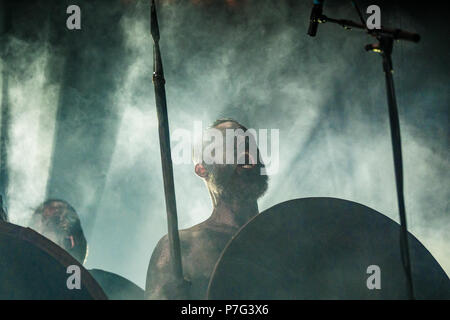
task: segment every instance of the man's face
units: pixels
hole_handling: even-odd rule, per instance
[[[68,229],[68,223],[66,211],[64,209],[64,204],[57,201],[53,201],[44,207],[42,214],[42,220],[45,226],[49,229],[57,230],[61,232],[67,233]]]
[[[234,143],[223,148],[223,164],[204,164],[209,173],[207,178],[214,186],[221,196],[246,200],[255,200],[262,196],[267,189],[268,185],[268,175],[261,175],[261,169],[264,165],[260,158],[259,151],[253,138],[244,138],[244,134],[247,129],[234,122],[223,122],[214,128],[222,132],[224,146],[226,143],[226,134],[235,133]],[[233,164],[226,164],[227,152],[230,158],[233,154]]]

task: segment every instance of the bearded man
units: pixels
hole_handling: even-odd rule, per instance
[[[228,163],[224,161],[217,163],[205,160],[205,154],[201,161],[195,164],[194,170],[197,175],[204,180],[212,201],[213,210],[211,215],[207,220],[188,229],[179,231],[184,276],[189,284],[187,290],[175,284],[170,267],[170,261],[169,244],[167,235],[160,240],[154,250],[148,267],[146,287],[146,295],[148,299],[206,299],[207,287],[214,267],[221,253],[230,239],[242,226],[259,213],[257,201],[265,192],[268,186],[268,176],[261,174],[261,169],[265,167],[259,156],[259,151],[256,147],[256,155],[251,152],[251,135],[245,135],[247,129],[236,121],[231,119],[222,119],[216,121],[209,130],[218,130],[224,139],[229,131],[235,132],[233,148],[233,163]],[[227,152],[231,151],[227,146],[223,153],[223,159],[227,159]],[[245,149],[238,145],[239,141],[245,140]],[[238,154],[239,150],[245,151]],[[214,158],[214,153],[209,156]]]
[[[70,204],[63,200],[55,199],[49,199],[40,205],[34,212],[30,223],[30,227],[62,247],[82,264],[84,263],[87,256],[87,242],[82,229],[80,220],[76,211]]]

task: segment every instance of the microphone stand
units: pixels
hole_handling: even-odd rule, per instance
[[[368,45],[365,47],[367,51],[373,51],[378,52],[382,55],[383,67],[385,78],[388,103],[392,145],[393,149],[393,155],[397,190],[397,194],[401,229],[400,234],[400,242],[403,265],[407,281],[407,291],[410,299],[414,299],[411,266],[407,236],[407,226],[403,188],[403,172],[402,161],[401,140],[399,119],[393,78],[392,74],[393,72],[391,55],[393,47],[393,38],[385,35],[379,37],[379,43],[375,45]]]
[[[385,74],[385,78],[389,113],[391,137],[396,183],[397,195],[400,220],[400,245],[402,262],[405,273],[407,285],[407,291],[409,299],[414,299],[414,294],[408,240],[407,224],[406,217],[403,188],[403,174],[401,145],[400,126],[393,78],[392,74],[393,70],[391,55],[392,55],[394,40],[405,40],[417,43],[420,39],[420,35],[397,29],[391,29],[385,28],[368,30],[365,25],[350,20],[340,19],[333,19],[322,14],[317,17],[317,22],[322,23],[330,22],[340,25],[348,30],[352,28],[363,29],[370,35],[375,37],[379,42],[375,44],[370,44],[365,46],[366,51],[372,51],[381,54],[382,58],[383,70]]]

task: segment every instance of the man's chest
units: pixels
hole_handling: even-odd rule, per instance
[[[182,251],[184,248],[183,257],[183,268],[186,274],[193,278],[204,277],[209,278],[223,250],[233,234],[231,233],[209,233],[205,233],[191,240],[189,244],[183,245],[182,243]]]

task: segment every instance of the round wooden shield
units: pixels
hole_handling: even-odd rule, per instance
[[[127,279],[117,274],[99,269],[91,269],[89,271],[93,277],[97,280],[110,300],[144,300],[144,295],[145,291],[134,283]]]
[[[354,202],[331,198],[304,198],[281,203],[259,214],[240,229],[227,245],[217,263],[211,277],[208,290],[208,299],[398,299],[408,299],[406,278],[402,264],[400,245],[400,225],[379,212]],[[450,299],[450,280],[442,268],[429,252],[413,235],[409,234],[408,240],[410,252],[415,299]]]
[[[101,287],[84,267],[73,257],[53,242],[31,229],[0,221],[0,300],[12,299],[43,300],[67,300],[71,299],[82,300],[107,299]]]

